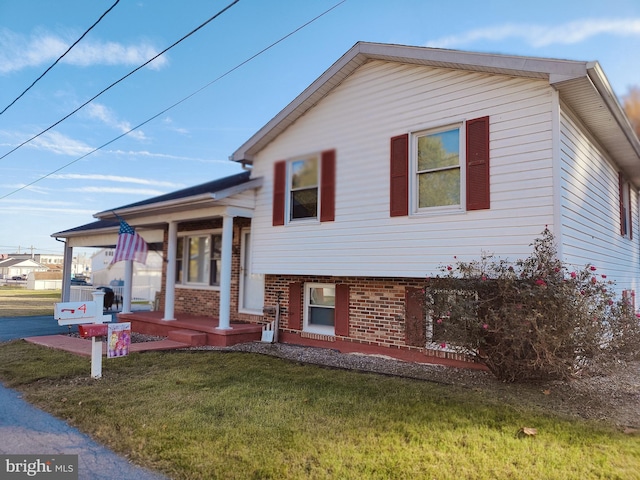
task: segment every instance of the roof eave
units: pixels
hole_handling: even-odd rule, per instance
[[[156,214],[163,211],[178,210],[189,208],[201,208],[212,205],[221,200],[250,189],[261,187],[263,180],[261,176],[244,183],[215,192],[201,194],[177,199],[125,208],[117,208],[96,213],[94,217],[102,220],[123,217],[139,216],[151,213]]]
[[[419,47],[362,42],[358,42],[289,104],[233,153],[229,159],[245,165],[251,165],[257,153],[311,108],[360,66],[370,60],[382,60],[417,64],[509,75],[548,79],[552,77],[556,80],[575,78],[586,75],[586,62],[491,54]]]

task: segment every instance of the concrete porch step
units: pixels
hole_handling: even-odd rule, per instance
[[[207,344],[207,334],[204,332],[200,332],[192,330],[184,329],[178,330],[172,330],[168,332],[168,339],[170,340],[187,344],[191,346],[203,346]]]

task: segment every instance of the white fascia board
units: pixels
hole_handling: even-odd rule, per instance
[[[118,208],[97,213],[93,215],[97,219],[110,219],[117,218],[116,214],[122,216],[139,216],[147,214],[156,214],[163,211],[169,211],[184,208],[195,209],[204,207],[217,201],[245,191],[251,189],[260,187],[263,182],[262,176],[239,185],[213,193],[208,193],[161,202],[153,203],[127,208]]]
[[[623,108],[613,90],[604,72],[598,62],[594,62],[589,65],[588,72],[590,78],[594,86],[608,107],[612,115],[613,115],[625,136],[640,159],[640,141]]]

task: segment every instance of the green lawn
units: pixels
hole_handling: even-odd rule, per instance
[[[14,317],[44,315],[49,315],[53,316],[54,310],[54,304],[61,301],[61,290],[29,290],[22,288],[8,287],[4,286],[0,288],[0,318],[7,317]]]
[[[69,422],[133,461],[161,471],[175,479],[363,478],[368,479],[640,479],[640,443],[637,438],[595,423],[570,421],[514,406],[508,406],[472,390],[400,378],[317,367],[254,354],[213,351],[192,351],[134,354],[127,357],[103,361],[103,379],[90,380],[90,360],[18,341],[0,345],[0,377],[6,385],[22,391],[25,399]],[[537,428],[537,436],[517,435],[521,427]]]

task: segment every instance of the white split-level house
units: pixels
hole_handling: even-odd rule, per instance
[[[555,236],[560,260],[581,267],[589,263],[615,281],[618,291],[637,291],[640,274],[640,243],[638,195],[640,184],[640,143],[598,63],[511,56],[359,42],[232,155],[248,171],[221,180],[176,193],[174,200],[161,197],[97,214],[99,222],[111,222],[112,236],[117,230],[114,212],[162,246],[166,260],[161,294],[166,322],[183,314],[210,315],[219,319],[219,329],[234,328],[232,322],[266,323],[279,319],[278,341],[389,355],[416,361],[460,361],[455,352],[441,351],[430,340],[425,316],[410,296],[445,264],[476,259],[487,253],[512,261],[531,255],[531,243],[548,226]],[[95,228],[76,234],[62,231],[55,236],[89,243]]]

